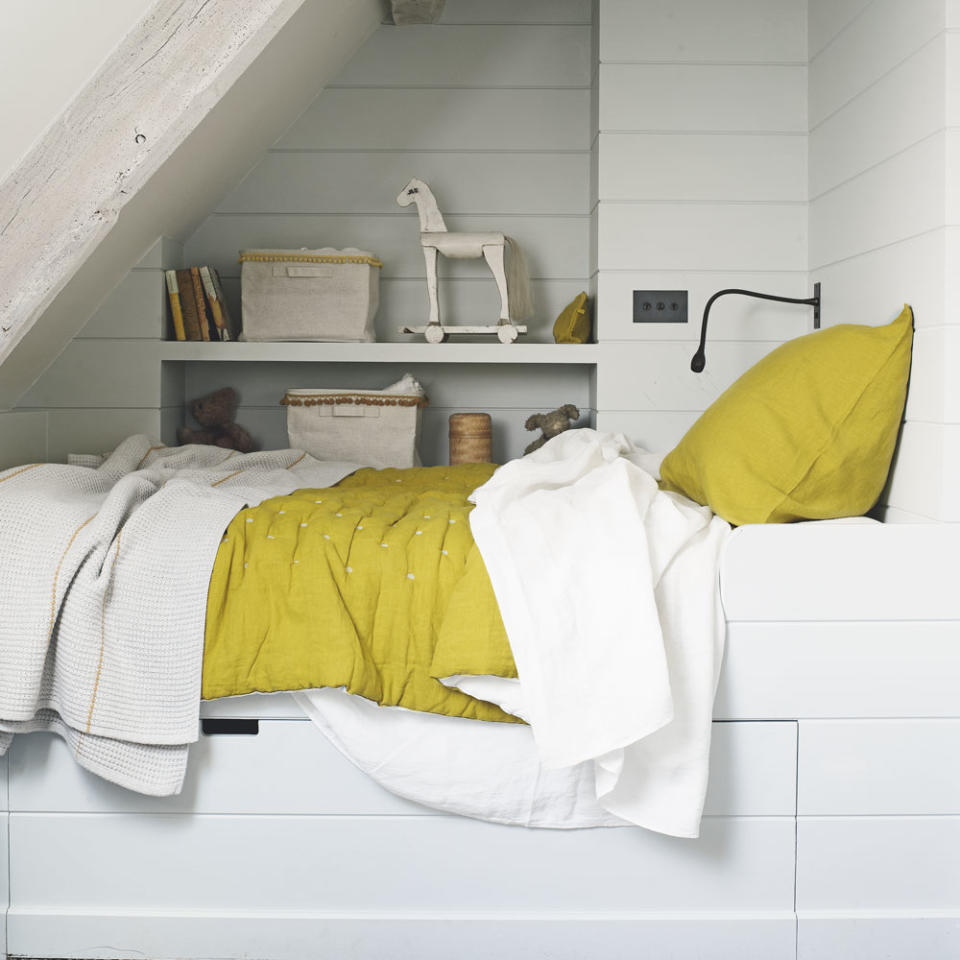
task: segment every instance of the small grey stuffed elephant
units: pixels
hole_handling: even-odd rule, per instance
[[[527,418],[525,425],[526,430],[542,429],[542,435],[527,446],[525,450],[525,455],[531,453],[538,449],[555,436],[569,429],[573,423],[579,419],[580,413],[577,407],[572,404],[565,404],[555,410],[541,414],[534,414]]]

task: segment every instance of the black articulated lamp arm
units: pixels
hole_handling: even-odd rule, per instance
[[[699,346],[691,362],[691,370],[697,373],[702,372],[705,366],[705,346],[708,316],[711,306],[719,297],[729,294],[737,294],[772,301],[810,305],[814,307],[814,329],[820,329],[820,283],[816,282],[814,286],[814,295],[809,298],[796,298],[773,295],[737,288],[729,288],[721,290],[711,296],[705,305],[702,322]]]

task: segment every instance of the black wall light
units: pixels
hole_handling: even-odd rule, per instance
[[[814,306],[814,329],[820,329],[820,283],[816,282],[814,286],[814,295],[809,298],[796,298],[773,295],[737,288],[729,288],[721,290],[711,296],[706,303],[703,314],[699,346],[691,361],[691,370],[697,373],[702,372],[705,366],[705,346],[708,316],[711,306],[719,297],[729,294],[736,294],[773,301]]]

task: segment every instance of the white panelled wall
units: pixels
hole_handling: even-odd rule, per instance
[[[812,0],[810,7],[810,269],[824,283],[824,322],[886,323],[908,301],[914,308],[917,329],[906,422],[887,500],[889,520],[960,520],[960,509],[953,494],[960,471],[960,397],[950,371],[960,356],[960,315],[957,310],[958,218],[960,97],[960,13],[950,0],[882,0],[835,3],[830,0]]]
[[[620,342],[619,367],[598,378],[599,427],[623,430],[654,450],[670,450],[697,416],[738,376],[777,343],[813,328],[810,310],[738,298],[722,299],[712,311],[706,370],[698,375],[690,371],[704,301],[718,289],[734,286],[807,297],[806,175],[806,3],[802,0],[725,0],[721,3],[680,0],[668,3],[601,0],[599,13],[598,264],[599,334],[602,340]],[[632,290],[689,290],[689,323],[633,323]]]
[[[500,457],[517,455],[527,439],[521,424],[529,411],[576,401],[603,429],[621,429],[652,449],[667,450],[728,384],[777,344],[812,329],[810,308],[727,297],[713,309],[704,374],[689,371],[704,302],[715,291],[732,285],[803,297],[823,282],[823,322],[887,323],[907,300],[915,307],[918,329],[906,427],[888,498],[890,520],[960,520],[949,492],[960,471],[960,391],[949,374],[960,353],[959,288],[952,265],[960,253],[960,15],[951,0],[532,0],[522,3],[449,0],[440,25],[380,29],[311,106],[191,236],[163,242],[123,281],[79,336],[19,403],[17,413],[0,413],[0,464],[63,456],[72,450],[105,450],[131,430],[162,430],[168,442],[187,398],[229,382],[244,398],[242,416],[264,446],[284,442],[283,415],[273,394],[287,385],[375,386],[396,371],[372,364],[297,364],[286,377],[282,365],[164,363],[152,352],[165,326],[158,268],[183,262],[217,264],[235,312],[240,304],[236,252],[243,247],[353,245],[371,249],[384,260],[377,337],[397,342],[400,324],[422,322],[427,298],[415,215],[395,205],[396,192],[414,174],[430,181],[452,228],[502,229],[516,236],[529,256],[538,308],[529,339],[547,343],[555,314],[582,288],[597,296],[598,364],[557,368],[427,365],[416,368],[437,400],[428,414],[429,460],[445,459],[445,417],[455,409],[493,412]],[[448,261],[440,291],[446,315],[454,322],[478,322],[496,308],[496,290],[482,264]],[[632,322],[633,289],[684,289],[690,292],[687,325]]]

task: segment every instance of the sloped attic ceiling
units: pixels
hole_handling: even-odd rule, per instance
[[[184,239],[308,105],[380,23],[385,11],[381,0],[159,0],[146,18],[129,34],[92,81],[0,188],[0,410],[10,408],[80,329],[106,295],[160,235]]]

